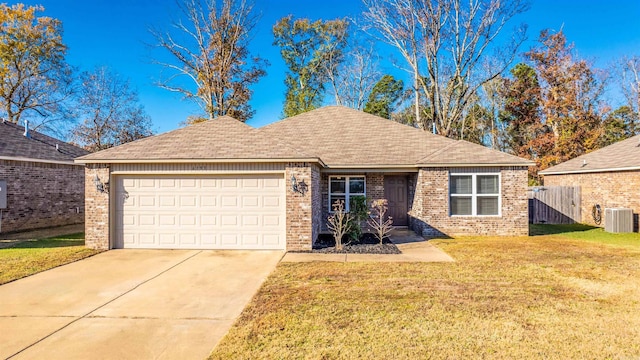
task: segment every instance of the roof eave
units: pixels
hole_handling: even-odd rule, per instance
[[[572,174],[589,173],[604,172],[627,171],[631,171],[640,170],[640,166],[633,166],[631,167],[610,168],[590,169],[568,170],[553,171],[553,170],[549,171],[545,170],[538,173],[544,175],[555,175]]]
[[[317,158],[239,158],[241,159],[231,158],[203,159],[186,158],[174,159],[107,159],[87,159],[79,158],[74,160],[76,164],[107,164],[158,163],[259,163],[302,162],[316,162],[323,166],[325,166],[321,159]]]
[[[524,167],[528,167],[535,166],[535,163],[531,162],[520,162],[518,163],[425,163],[417,164],[418,167],[430,168],[435,167],[503,167],[507,166]]]
[[[44,163],[48,164],[71,165],[80,165],[71,160],[66,161],[60,160],[52,160],[42,159],[23,157],[1,156],[0,155],[0,160],[17,161],[25,162]]]

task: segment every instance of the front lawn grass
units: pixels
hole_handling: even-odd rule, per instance
[[[603,228],[595,227],[582,224],[571,224],[569,225],[530,225],[530,235],[534,236],[551,234],[570,239],[574,239],[603,244],[631,248],[638,248],[640,245],[640,233],[613,233],[605,232]]]
[[[70,235],[43,239],[32,241],[25,241],[17,244],[11,248],[0,249],[0,285],[12,281],[46,270],[91,256],[99,252],[98,250],[88,249],[84,247],[84,233]]]
[[[640,354],[640,245],[610,246],[606,242],[577,240],[563,233],[530,237],[472,237],[431,241],[455,258],[456,263],[280,263],[233,327],[211,355],[211,359],[272,359],[297,358],[320,359],[456,359],[473,358],[509,359],[638,358]]]

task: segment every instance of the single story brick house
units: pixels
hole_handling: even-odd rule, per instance
[[[637,217],[640,212],[640,135],[638,135],[603,148],[567,161],[540,172],[544,177],[544,186],[581,186],[581,201],[582,223],[599,226],[605,226],[605,208],[629,208],[633,210],[637,230]],[[593,205],[600,205],[602,213],[601,223],[595,224],[592,212]]]
[[[75,161],[86,166],[86,244],[95,248],[170,248],[310,250],[319,233],[325,229],[330,206],[335,201],[363,195],[370,199],[387,198],[395,226],[407,226],[426,236],[474,234],[528,235],[527,168],[533,164],[526,160],[464,141],[457,141],[345,107],[330,106],[315,110],[256,129],[229,117],[223,117],[84,156]],[[99,187],[107,183],[110,191],[100,192]]]
[[[0,121],[0,232],[4,233],[48,227],[84,223],[84,166],[74,163],[74,158],[88,154],[88,152],[80,148],[32,130],[25,131],[24,127],[5,121]]]

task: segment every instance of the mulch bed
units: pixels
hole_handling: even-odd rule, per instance
[[[401,251],[387,238],[384,239],[383,244],[380,244],[378,239],[372,234],[366,233],[356,242],[351,241],[349,244],[350,239],[345,237],[343,241],[343,249],[340,251],[336,250],[335,245],[335,241],[332,235],[326,234],[320,234],[316,242],[313,246],[312,253],[340,253],[363,254],[401,254]]]

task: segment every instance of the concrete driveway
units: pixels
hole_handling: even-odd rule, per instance
[[[118,250],[113,250],[23,279],[0,286],[0,358],[25,359],[86,359],[90,358],[111,359],[204,359],[225,334],[283,255],[280,251]]]

